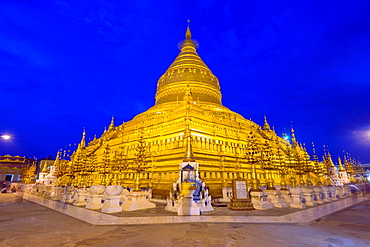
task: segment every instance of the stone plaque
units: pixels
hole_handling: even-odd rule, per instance
[[[233,184],[232,189],[233,193],[233,197],[230,202],[230,206],[229,209],[232,210],[254,210],[253,204],[251,203],[251,199],[249,198],[248,191],[247,180],[240,178],[238,178],[233,180]]]
[[[247,188],[246,181],[235,181],[235,189],[234,196],[235,194],[235,199],[246,199],[247,197]]]

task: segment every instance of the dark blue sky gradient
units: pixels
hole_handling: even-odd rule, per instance
[[[7,141],[0,139],[0,155],[8,154],[39,158],[55,154],[58,149],[80,141],[83,128],[86,127],[87,137],[100,136],[114,114],[117,126],[153,106],[157,81],[179,53],[177,43],[184,38],[188,18],[190,18],[193,37],[200,43],[199,54],[220,81],[224,105],[261,125],[265,114],[278,134],[289,130],[292,120],[298,141],[307,144],[311,153],[311,142],[315,142],[316,148],[321,155],[323,145],[328,145],[333,157],[345,150],[363,162],[370,162],[370,89],[370,3],[366,1],[148,1],[39,1],[1,0],[0,8],[0,133],[13,136],[12,140]]]

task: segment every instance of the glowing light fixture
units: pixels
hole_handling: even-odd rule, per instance
[[[11,137],[8,135],[1,135],[2,138],[6,140],[10,139]]]

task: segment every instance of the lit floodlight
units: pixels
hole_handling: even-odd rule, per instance
[[[10,139],[10,136],[8,135],[2,135],[1,137],[6,140]]]
[[[290,139],[289,138],[289,136],[285,135],[284,138],[286,140]]]

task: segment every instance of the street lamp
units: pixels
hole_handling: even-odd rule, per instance
[[[10,136],[5,134],[5,135],[0,134],[0,137],[6,140],[10,139],[11,137]]]

